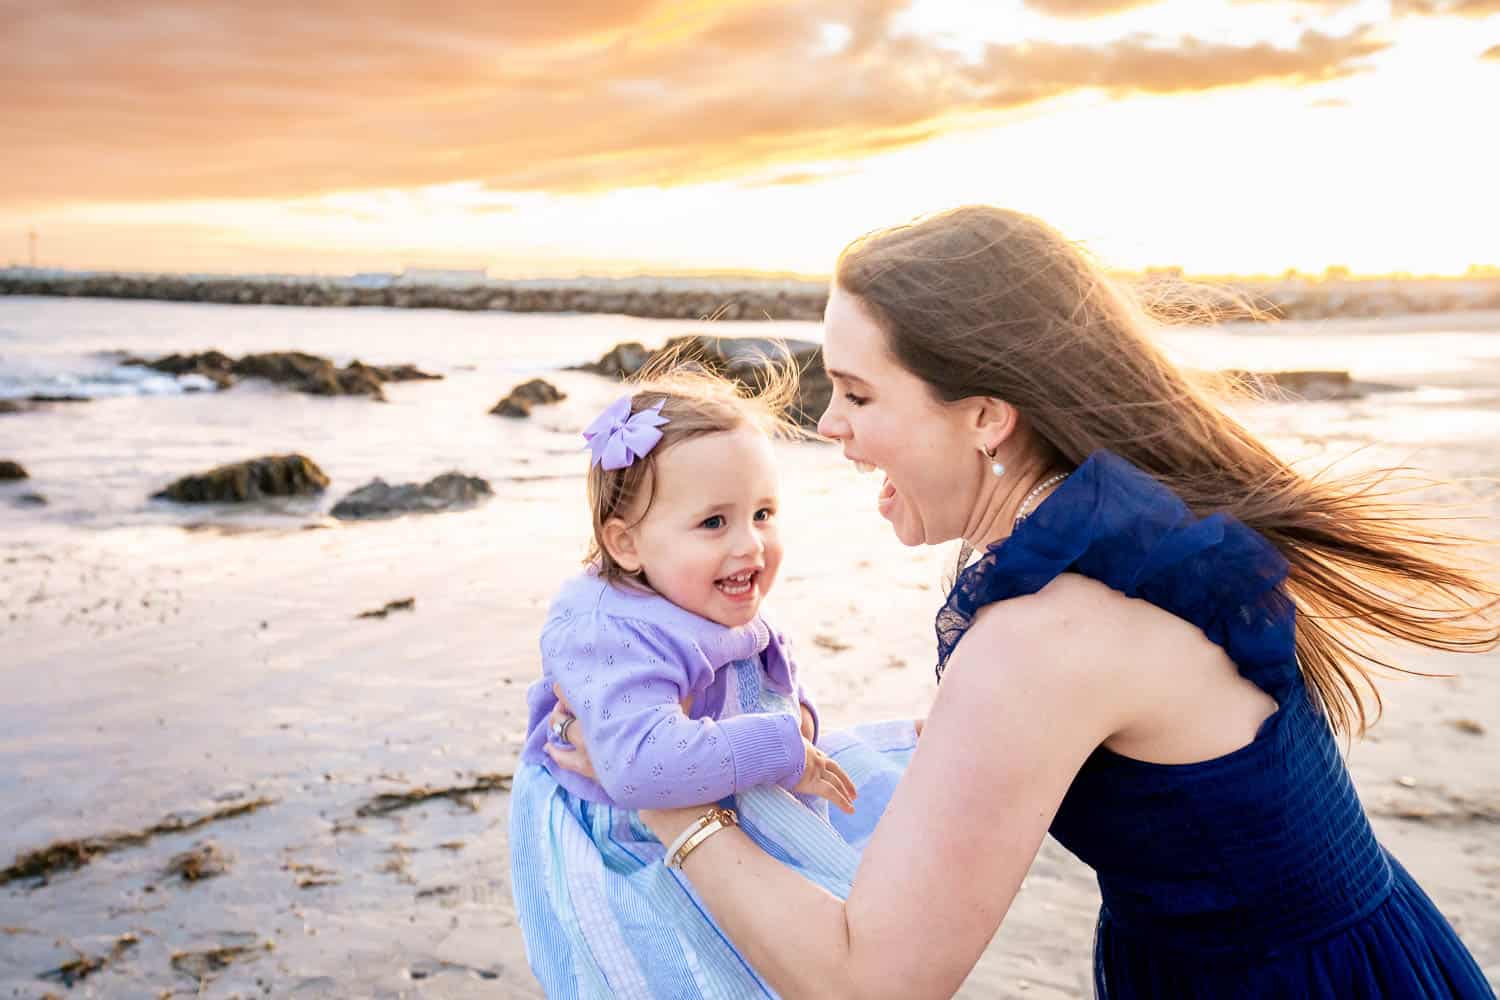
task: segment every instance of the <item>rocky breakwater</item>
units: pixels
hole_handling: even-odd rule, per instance
[[[831,399],[832,387],[824,368],[820,346],[808,341],[747,337],[723,337],[704,335],[692,335],[670,339],[659,351],[647,351],[640,343],[626,342],[615,346],[597,361],[574,366],[572,370],[584,371],[612,378],[626,379],[665,362],[696,365],[733,380],[748,388],[755,388],[764,379],[767,365],[792,366],[798,374],[798,392],[788,414],[801,428],[812,429]]]
[[[367,365],[356,360],[341,368],[326,358],[301,352],[272,352],[247,355],[237,360],[216,350],[193,354],[175,354],[154,360],[130,356],[121,363],[125,365],[140,366],[175,376],[198,376],[220,390],[230,388],[240,377],[262,378],[295,391],[313,395],[336,396],[363,396],[385,402],[382,385],[387,382],[442,379],[441,375],[425,372],[412,365],[384,366]]]
[[[433,308],[474,311],[613,313],[649,318],[752,320],[821,320],[827,289],[822,282],[745,279],[702,280],[686,279],[579,279],[575,281],[486,281],[465,286],[393,282],[381,287],[365,287],[335,279],[304,278],[274,279],[136,274],[40,273],[25,269],[0,270],[0,294],[327,307]]]
[[[820,321],[826,301],[826,282],[755,277],[579,279],[511,281],[491,280],[456,286],[393,281],[381,287],[366,287],[338,279],[310,278],[281,279],[133,274],[60,273],[0,268],[0,294],[93,297],[218,303],[345,307],[436,308],[469,311],[620,314],[647,318]],[[1221,278],[1207,285],[1192,285],[1187,299],[1209,307],[1184,309],[1188,321],[1242,317],[1248,301],[1256,318],[1316,319],[1365,317],[1477,310],[1500,310],[1500,277],[1481,273],[1465,278],[1358,278],[1293,276],[1279,279]],[[1165,277],[1157,272],[1119,278],[1127,286],[1143,285],[1146,299],[1154,300],[1165,285],[1182,284],[1174,271]],[[1183,319],[1173,307],[1168,315]]]

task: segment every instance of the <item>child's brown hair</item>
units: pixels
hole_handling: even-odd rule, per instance
[[[661,455],[678,443],[709,434],[731,431],[748,424],[772,436],[798,436],[799,430],[784,414],[797,395],[798,376],[794,366],[767,361],[757,368],[757,383],[749,386],[716,373],[688,359],[684,351],[664,351],[628,383],[632,415],[660,404],[660,415],[668,420],[660,429],[662,438],[649,452],[622,469],[606,470],[598,463],[591,464],[586,482],[593,531],[584,563],[593,566],[600,577],[612,583],[644,583],[639,572],[627,571],[611,556],[604,542],[604,527],[617,517],[634,526],[647,516],[656,493],[655,469]]]

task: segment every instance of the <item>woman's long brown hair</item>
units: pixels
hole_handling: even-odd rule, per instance
[[[842,289],[858,297],[885,329],[893,355],[944,401],[987,395],[1013,404],[1056,466],[1070,469],[1099,448],[1115,452],[1169,487],[1199,516],[1225,511],[1270,540],[1291,564],[1286,590],[1298,608],[1296,655],[1311,691],[1336,732],[1361,734],[1369,722],[1366,694],[1380,707],[1371,667],[1412,672],[1376,657],[1369,640],[1393,637],[1438,650],[1481,651],[1496,646],[1500,632],[1485,612],[1496,607],[1500,591],[1481,568],[1465,560],[1475,539],[1437,527],[1430,511],[1390,488],[1392,469],[1345,477],[1307,476],[1293,469],[1220,407],[1216,385],[1168,361],[1149,336],[1155,318],[1078,248],[1034,217],[992,207],[967,206],[862,237],[844,250],[835,277]]]

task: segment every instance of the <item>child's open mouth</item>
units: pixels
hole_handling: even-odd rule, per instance
[[[741,573],[715,580],[715,587],[726,596],[732,599],[741,599],[748,598],[753,591],[759,574],[759,570],[748,570]]]

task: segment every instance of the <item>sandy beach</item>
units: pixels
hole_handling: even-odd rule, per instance
[[[524,689],[537,673],[536,633],[552,591],[577,568],[586,529],[578,432],[619,390],[605,378],[558,370],[628,338],[654,344],[702,325],[605,317],[473,316],[257,307],[0,300],[0,368],[53,365],[106,350],[303,349],[376,363],[412,362],[445,374],[444,382],[390,386],[390,403],[304,397],[249,383],[221,393],[126,394],[0,417],[0,458],[24,463],[32,478],[0,489],[0,866],[56,842],[168,827],[44,878],[15,878],[0,886],[0,995],[20,997],[535,997],[509,895],[504,784],[524,735]],[[1500,477],[1500,313],[1199,331],[1167,338],[1186,362],[1224,367],[1338,367],[1403,390],[1345,402],[1256,404],[1242,416],[1286,454],[1322,464],[1358,451],[1353,465],[1407,463],[1439,478]],[[954,552],[902,549],[874,512],[875,487],[823,443],[782,443],[786,561],[768,610],[791,636],[827,726],[923,714],[934,693],[932,620]],[[1348,751],[1351,770],[1380,838],[1423,884],[1500,987],[1500,652],[1467,657],[1392,650],[1407,668],[1452,676],[1387,681],[1384,718]],[[961,997],[1089,997],[1097,891],[1089,871],[1049,839],[1010,914]],[[281,449],[308,450],[335,480],[324,499],[241,511],[147,502],[147,493],[180,474]],[[497,495],[474,510],[358,524],[328,517],[333,500],[373,476],[416,481],[453,467],[487,477]],[[515,381],[542,372],[569,396],[522,422],[484,413]],[[167,871],[174,857],[211,842],[228,868],[198,881]],[[1493,482],[1469,487],[1493,529],[1500,504]],[[81,955],[111,960],[70,987],[67,966]],[[14,506],[23,488],[48,495],[48,508]],[[373,619],[359,614],[408,597],[415,605]],[[786,323],[774,332],[816,340],[815,325]],[[64,353],[43,331],[74,337]]]

